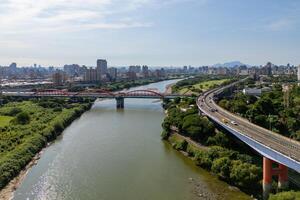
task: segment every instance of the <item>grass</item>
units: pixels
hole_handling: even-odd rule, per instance
[[[13,118],[14,117],[6,116],[0,116],[0,127],[4,127],[9,125],[9,123]]]
[[[229,79],[222,79],[220,80],[211,80],[202,82],[195,84],[192,86],[185,87],[181,89],[180,89],[179,93],[182,94],[197,94],[197,92],[191,90],[197,89],[195,90],[200,90],[205,91],[211,88],[215,85],[219,85],[225,82],[226,81],[231,80]]]

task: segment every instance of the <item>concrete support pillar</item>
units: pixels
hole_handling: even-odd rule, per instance
[[[272,165],[273,161],[265,157],[263,159],[263,199],[266,200],[268,199],[270,191],[271,191],[272,185]]]
[[[288,168],[285,166],[281,164],[279,164],[279,168],[278,181],[278,188],[281,189],[286,189],[288,186]]]
[[[119,109],[123,109],[124,107],[124,98],[122,97],[116,97],[116,108]]]

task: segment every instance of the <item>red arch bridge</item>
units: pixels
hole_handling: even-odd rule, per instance
[[[133,90],[127,91],[113,92],[106,90],[98,89],[88,90],[80,92],[71,92],[64,90],[58,90],[51,89],[47,90],[41,90],[34,92],[2,92],[2,95],[7,96],[23,97],[28,98],[51,97],[66,97],[73,98],[80,97],[87,98],[85,97],[98,98],[112,98],[116,99],[117,107],[118,108],[124,108],[124,99],[126,98],[130,98],[153,99],[172,99],[178,97],[187,97],[190,95],[185,95],[173,94],[163,93],[153,90]]]

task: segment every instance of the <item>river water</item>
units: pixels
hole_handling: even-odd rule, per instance
[[[56,199],[85,200],[186,200],[209,199],[251,199],[241,192],[232,190],[227,185],[205,171],[195,166],[192,161],[173,149],[168,143],[162,141],[160,137],[162,120],[165,116],[160,102],[148,99],[125,99],[125,110],[116,110],[115,100],[96,101],[92,109],[84,114],[77,120],[72,123],[54,143],[44,150],[41,158],[35,166],[29,171],[27,176],[13,195],[15,200],[52,200]],[[176,81],[172,80],[141,86],[136,89],[155,88],[164,91],[166,86]]]

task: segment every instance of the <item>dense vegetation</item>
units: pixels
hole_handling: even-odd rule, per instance
[[[299,200],[300,198],[300,192],[290,191],[285,191],[287,192],[283,192],[276,194],[271,194],[269,198],[269,200]]]
[[[167,115],[162,125],[163,129],[162,137],[172,143],[174,148],[178,150],[187,152],[188,155],[194,159],[196,164],[214,173],[221,179],[246,191],[251,192],[251,190],[261,188],[259,183],[262,171],[260,167],[254,164],[253,158],[247,154],[243,154],[237,151],[232,149],[233,143],[226,134],[216,128],[212,122],[211,122],[205,117],[198,115],[198,110],[195,104],[195,100],[186,98],[187,99],[176,99],[172,101],[164,101],[164,108],[167,109]],[[197,147],[184,138],[189,138],[205,147],[202,148]],[[181,138],[175,136],[180,133]]]
[[[41,100],[15,102],[10,102],[0,107],[0,120],[5,119],[9,119],[8,122],[0,123],[0,188],[2,188],[13,178],[31,161],[35,154],[39,152],[46,144],[57,137],[63,130],[67,126],[75,119],[79,117],[83,112],[90,108],[91,104],[88,100],[81,100],[81,102],[75,103],[70,102],[64,99],[43,99]]]
[[[290,90],[288,95],[283,93],[281,85],[276,84],[272,86],[272,91],[263,93],[261,97],[259,98],[253,96],[245,95],[241,92],[237,93],[232,97],[223,98],[223,99],[219,101],[219,105],[224,108],[232,112],[238,113],[240,115],[261,126],[279,133],[288,137],[290,137],[300,141],[300,86],[294,85]]]

